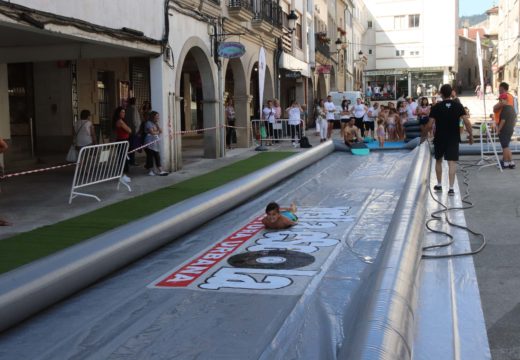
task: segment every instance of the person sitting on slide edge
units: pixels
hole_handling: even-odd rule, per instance
[[[280,208],[276,202],[270,202],[266,208],[266,216],[262,220],[262,222],[267,229],[285,229],[290,227],[296,225],[298,221],[298,217],[296,215],[296,206],[293,202],[290,208]]]
[[[344,139],[345,145],[346,145],[351,148],[354,144],[362,142],[362,139],[361,134],[359,129],[355,124],[355,118],[351,117],[345,128],[344,133]]]

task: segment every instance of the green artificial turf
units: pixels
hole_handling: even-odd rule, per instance
[[[127,223],[151,214],[179,202],[232,181],[294,154],[290,152],[267,152],[262,153],[211,172],[155,191],[125,200],[61,222],[16,235],[0,241],[0,274],[25,264],[53,253]]]

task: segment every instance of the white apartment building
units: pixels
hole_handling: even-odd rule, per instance
[[[432,96],[443,83],[452,83],[457,72],[457,56],[458,42],[457,37],[458,1],[442,0],[433,3],[427,0],[402,1],[396,0],[366,0],[369,20],[373,29],[368,32],[364,40],[376,42],[366,44],[368,63],[365,71],[364,82],[364,87],[378,88],[380,94],[376,98],[385,99],[395,99],[401,96]]]
[[[519,68],[520,56],[519,58],[520,44],[519,38],[520,32],[520,25],[519,21],[520,11],[520,6],[518,1],[510,0],[500,0],[498,6],[498,77],[498,82],[506,81],[512,90],[518,91],[519,85]]]

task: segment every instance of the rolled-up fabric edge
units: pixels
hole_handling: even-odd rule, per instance
[[[426,203],[428,191],[428,173],[431,167],[431,159],[429,146],[425,143],[419,146],[404,187],[384,240],[382,247],[367,279],[360,303],[359,313],[348,332],[353,335],[343,344],[338,354],[338,359],[411,359],[414,331],[414,312],[417,294],[416,278],[419,270],[426,212]]]

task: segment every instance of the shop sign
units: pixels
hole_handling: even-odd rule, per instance
[[[221,57],[230,59],[234,58],[238,58],[244,55],[246,50],[244,45],[238,42],[221,42],[218,47],[218,55]]]
[[[317,67],[317,73],[320,74],[330,74],[331,70],[331,65],[321,65]]]
[[[284,74],[285,78],[294,79],[299,79],[303,76],[302,75],[300,71],[289,71]]]

